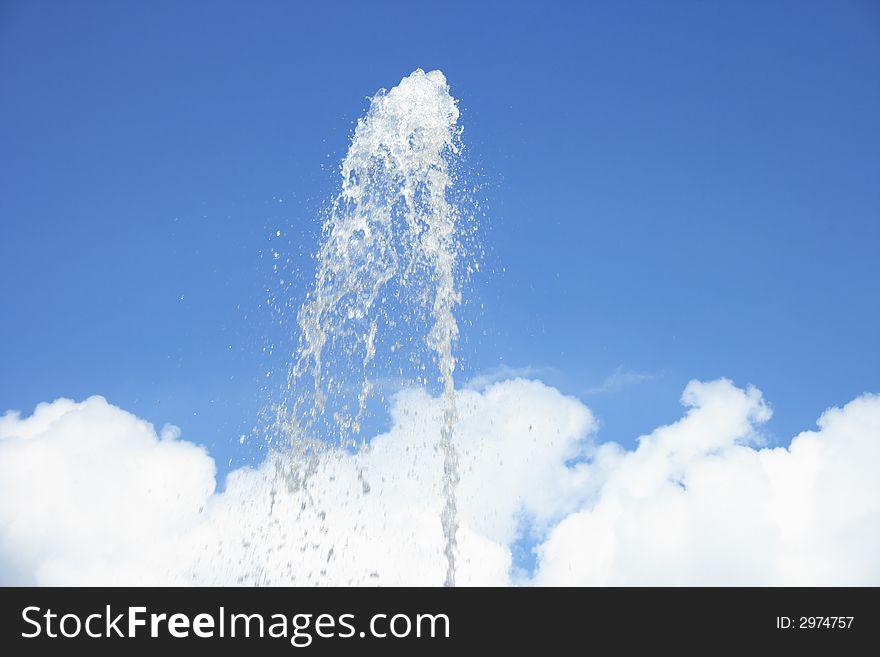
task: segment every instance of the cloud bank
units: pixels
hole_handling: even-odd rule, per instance
[[[641,437],[635,450],[596,441],[596,421],[585,404],[537,381],[514,379],[460,391],[457,439],[461,454],[459,583],[475,585],[736,584],[880,585],[880,479],[880,396],[866,395],[820,416],[817,430],[800,433],[786,447],[762,448],[761,427],[772,414],[757,388],[740,389],[727,380],[688,383],[681,399],[686,409],[681,419]],[[334,453],[305,462],[277,453],[258,466],[230,472],[223,492],[217,492],[215,463],[203,448],[182,439],[173,426],[161,430],[96,396],[79,403],[63,399],[39,405],[29,418],[12,412],[0,417],[0,584],[227,584],[438,585],[443,579],[440,481],[442,457],[436,449],[442,405],[422,390],[398,393],[391,408],[392,428],[359,454]],[[525,569],[513,561],[514,545],[534,546],[535,564]]]

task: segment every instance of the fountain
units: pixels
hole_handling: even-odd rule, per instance
[[[315,280],[297,314],[299,340],[286,381],[285,401],[276,408],[275,425],[291,455],[283,475],[289,487],[304,487],[318,457],[330,448],[352,450],[366,447],[361,431],[370,396],[385,394],[376,384],[393,376],[395,385],[418,385],[437,389],[445,403],[439,445],[443,458],[442,484],[444,505],[440,516],[445,540],[446,586],[455,585],[456,534],[458,527],[455,493],[459,477],[454,434],[457,415],[454,378],[458,332],[455,310],[461,299],[454,276],[461,247],[457,232],[461,213],[451,198],[454,163],[461,150],[459,111],[442,72],[417,69],[388,92],[380,91],[371,100],[366,116],[359,120],[341,168],[341,189],[330,205],[323,226]]]

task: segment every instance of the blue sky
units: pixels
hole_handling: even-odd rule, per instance
[[[30,410],[40,401],[97,394],[157,424],[177,423],[187,439],[207,444],[222,467],[247,455],[237,443],[267,399],[260,389],[280,358],[263,353],[265,344],[283,344],[290,329],[279,325],[265,306],[266,289],[279,285],[264,254],[278,243],[305,268],[289,292],[298,301],[312,274],[307,256],[317,244],[320,208],[336,187],[335,172],[367,97],[420,67],[443,69],[460,104],[472,166],[481,169],[487,212],[482,222],[489,272],[466,292],[483,310],[463,332],[464,377],[500,366],[532,369],[536,376],[585,401],[601,419],[601,437],[629,444],[638,435],[679,416],[678,399],[688,379],[724,376],[760,387],[776,411],[769,430],[782,439],[811,426],[823,409],[880,388],[880,303],[880,227],[880,10],[874,2],[320,3],[5,2],[0,9],[0,281],[4,310],[0,324],[0,409]]]

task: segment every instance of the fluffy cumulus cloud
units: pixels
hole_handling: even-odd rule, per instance
[[[880,582],[880,487],[875,472],[880,459],[880,397],[863,395],[843,408],[826,411],[818,421],[819,430],[801,433],[786,447],[756,450],[753,445],[761,442],[757,427],[771,415],[756,389],[740,390],[726,381],[689,384],[682,399],[690,409],[682,419],[641,439],[637,450],[628,453],[611,444],[602,446],[589,466],[597,494],[587,505],[558,524],[539,548],[540,567],[535,581],[542,584],[647,584],[857,585]]]
[[[740,389],[728,381],[690,382],[681,398],[687,410],[679,420],[642,437],[634,451],[595,441],[596,421],[583,403],[539,382],[515,379],[460,391],[457,436],[461,464],[458,581],[463,584],[880,584],[880,486],[874,472],[880,459],[880,397],[866,395],[820,416],[817,430],[801,433],[786,447],[762,448],[761,427],[771,412],[756,388]],[[0,417],[0,583],[45,584],[440,584],[445,570],[440,512],[442,456],[436,451],[442,406],[419,389],[401,392],[392,404],[392,428],[359,454],[331,453],[307,459],[276,453],[258,467],[234,470],[217,493],[214,462],[204,449],[182,439],[173,427],[161,431],[99,397],[40,405],[29,418],[12,412]],[[513,561],[513,545],[535,546],[535,567],[526,572]]]
[[[16,413],[0,417],[0,570],[4,583],[64,584],[86,582],[117,582],[149,583],[155,571],[174,559],[174,543],[191,528],[193,518],[214,492],[215,464],[202,448],[178,439],[177,430],[169,427],[158,435],[151,425],[95,396],[80,404],[64,399],[38,406],[32,416],[22,420]]]

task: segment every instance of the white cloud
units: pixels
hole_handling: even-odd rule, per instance
[[[66,584],[76,581],[149,583],[155,572],[173,560],[174,544],[192,525],[193,519],[214,490],[215,463],[202,448],[178,439],[172,427],[158,435],[150,424],[106,402],[102,397],[92,397],[79,404],[65,399],[38,406],[32,416],[22,421],[16,413],[0,417],[0,571],[4,583]]]
[[[627,386],[651,381],[656,379],[658,375],[653,373],[639,372],[626,369],[622,366],[619,366],[598,385],[589,388],[584,392],[589,395],[596,394],[602,394],[610,392],[615,392]]]
[[[482,391],[492,384],[508,380],[521,378],[530,379],[549,378],[558,372],[552,367],[537,367],[529,366],[515,367],[504,364],[500,364],[492,368],[480,372],[469,379],[464,383],[463,388],[471,390]]]
[[[802,433],[787,449],[758,449],[760,426],[771,414],[757,389],[740,390],[726,380],[689,384],[682,399],[689,409],[683,418],[642,438],[635,452],[591,441],[597,423],[585,405],[539,382],[520,379],[489,384],[483,391],[460,390],[458,440],[461,453],[459,583],[508,584],[514,572],[510,547],[526,528],[538,546],[536,584],[879,583],[880,487],[872,473],[880,455],[880,397],[865,396],[821,416],[818,431]],[[361,454],[327,454],[308,465],[277,454],[258,467],[233,471],[222,494],[214,491],[214,463],[203,449],[181,439],[172,428],[157,433],[152,426],[96,396],[78,404],[65,399],[39,406],[32,417],[0,416],[0,583],[439,584],[443,575],[439,480],[441,458],[436,449],[440,403],[419,390],[398,394],[392,408],[392,427]]]
[[[880,489],[875,470],[880,458],[880,397],[865,395],[842,408],[829,410],[819,419],[819,431],[801,433],[787,448],[755,449],[748,444],[758,441],[757,426],[771,414],[756,389],[740,390],[725,380],[687,385],[682,401],[691,408],[683,419],[642,438],[636,451],[626,453],[615,447],[600,450],[591,466],[594,481],[601,481],[595,500],[557,525],[539,551],[540,566],[535,580],[542,584],[645,584],[863,585],[880,583]]]

